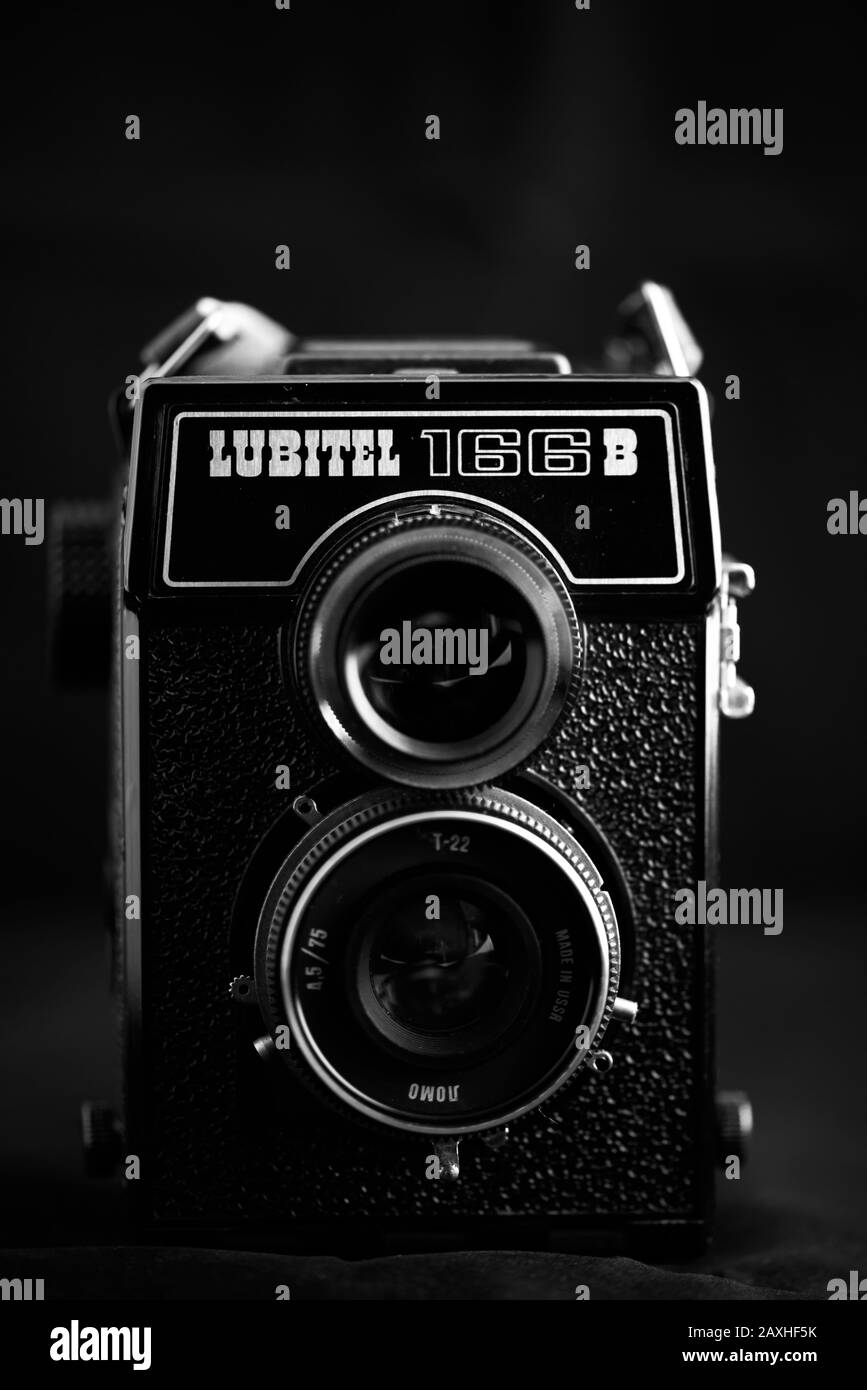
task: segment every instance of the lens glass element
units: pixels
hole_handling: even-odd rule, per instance
[[[371,949],[371,977],[375,996],[385,1012],[406,1026],[428,1032],[447,1032],[475,1021],[499,1007],[508,978],[508,966],[490,931],[496,929],[485,907],[466,896],[455,895],[439,902],[440,921],[418,922],[415,902],[393,906],[389,916],[377,931]]]
[[[431,876],[411,873],[374,897],[356,930],[355,968],[348,987],[360,1001],[369,1023],[393,1045],[432,1055],[462,1054],[500,1039],[510,1029],[539,985],[539,951],[532,925],[513,899],[482,877],[457,873]]]
[[[350,681],[354,673],[365,701],[396,738],[450,746],[480,736],[505,717],[518,704],[523,690],[535,694],[542,675],[542,639],[537,620],[515,585],[494,574],[454,561],[431,561],[417,565],[382,583],[366,602],[360,603],[348,622],[345,653]]]

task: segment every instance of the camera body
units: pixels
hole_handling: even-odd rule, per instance
[[[115,651],[117,881],[116,966],[124,1032],[124,1149],[141,1160],[129,1196],[148,1231],[205,1236],[241,1230],[265,1240],[348,1252],[477,1245],[683,1250],[701,1245],[709,1230],[717,1143],[713,1045],[713,967],[706,927],[674,924],[674,892],[717,873],[717,729],[734,677],[733,598],[720,551],[707,398],[697,381],[669,376],[576,376],[549,365],[437,372],[435,350],[410,372],[295,365],[267,376],[151,375],[137,400],[119,566]]]

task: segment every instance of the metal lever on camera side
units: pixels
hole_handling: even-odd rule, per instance
[[[755,693],[752,687],[739,676],[736,665],[740,658],[740,628],[738,618],[737,600],[749,596],[755,588],[755,575],[751,566],[735,561],[732,557],[723,556],[720,596],[720,679],[719,702],[721,712],[726,718],[739,719],[751,716],[755,707]]]
[[[114,393],[110,402],[110,417],[116,444],[122,457],[127,458],[131,445],[134,401],[141,384],[150,379],[178,375],[251,377],[278,373],[282,362],[295,344],[296,338],[288,329],[250,306],[237,302],[224,302],[212,297],[203,297],[163,329],[140,350],[141,369],[127,380],[127,387]],[[130,394],[130,382],[136,383],[136,393]]]
[[[436,1161],[438,1177],[449,1181],[456,1181],[460,1173],[460,1162],[459,1155],[460,1137],[439,1137],[434,1139],[432,1147],[434,1152],[431,1156]]]
[[[618,311],[619,327],[614,337],[606,344],[604,358],[607,369],[612,373],[691,377],[697,374],[701,366],[703,354],[681,313],[670,290],[654,282],[646,281],[620,305]]]
[[[248,305],[203,297],[141,349],[140,359],[144,365],[141,380],[178,374],[252,376],[274,372],[296,340],[289,330]]]

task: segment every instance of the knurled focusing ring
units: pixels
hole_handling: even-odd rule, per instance
[[[302,601],[293,639],[293,667],[303,702],[347,752],[375,773],[409,786],[449,788],[482,783],[524,762],[551,732],[573,694],[582,655],[582,636],[569,593],[552,564],[528,538],[482,513],[453,512],[441,507],[389,513],[346,540],[317,571]]]

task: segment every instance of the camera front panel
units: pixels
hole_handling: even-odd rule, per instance
[[[703,929],[672,924],[675,889],[712,872],[717,632],[713,612],[719,561],[703,399],[694,383],[600,379],[448,382],[449,401],[420,402],[419,381],[361,381],[155,382],[140,407],[126,532],[123,635],[138,637],[138,661],[121,660],[127,817],[124,896],[141,895],[141,922],[124,925],[129,1141],[144,1158],[138,1201],[149,1224],[190,1227],[367,1221],[402,1235],[486,1230],[499,1216],[617,1239],[663,1222],[698,1231],[707,1218],[710,1184],[710,975]],[[456,1183],[430,1180],[438,1135],[461,1137],[461,1174]],[[412,659],[443,631],[453,644],[436,662]],[[634,1026],[617,1025],[617,992],[640,1005]],[[592,1070],[594,1039],[616,1064]],[[238,982],[249,982],[254,1007],[239,1001]]]

